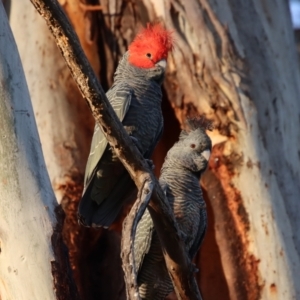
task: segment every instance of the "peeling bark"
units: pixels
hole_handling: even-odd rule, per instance
[[[215,299],[230,300],[229,291],[224,272],[224,266],[222,265],[221,258],[220,249],[217,243],[215,233],[216,228],[215,227],[217,215],[215,217],[210,201],[206,201],[207,212],[208,216],[208,221],[207,230],[205,238],[197,255],[195,259],[195,264],[199,271],[196,275],[199,287],[201,288],[202,295],[204,300],[213,300]],[[201,182],[202,186],[204,200],[211,198],[203,188],[203,182]],[[208,174],[204,177],[210,182],[209,178]],[[216,197],[216,202],[222,200],[222,199]]]
[[[69,261],[68,249],[64,243],[62,233],[62,229],[64,222],[65,217],[61,206],[57,206],[55,210],[56,217],[57,223],[54,229],[51,239],[53,249],[56,260],[51,262],[51,266],[54,283],[54,287],[56,295],[56,300],[70,300],[68,299],[80,300],[77,288],[73,279],[73,276]]]
[[[216,146],[210,163],[210,170],[206,172],[203,183],[207,191],[208,198],[213,199],[211,202],[214,210],[218,228],[216,233],[218,242],[221,249],[223,258],[223,267],[227,275],[228,286],[233,290],[236,299],[240,299],[247,295],[248,299],[260,299],[261,291],[260,278],[258,278],[258,266],[259,260],[256,260],[254,256],[248,254],[247,247],[249,247],[249,242],[246,235],[249,231],[250,227],[249,217],[242,202],[241,196],[238,190],[230,184],[232,176],[231,171],[227,170],[225,162],[218,162],[222,156],[222,147]],[[221,148],[220,155],[219,157],[217,148]],[[224,239],[224,236],[231,238],[229,239]]]
[[[162,17],[169,28],[174,28],[177,33],[177,50],[173,54],[165,86],[169,98],[180,120],[184,119],[187,114],[205,113],[207,117],[213,120],[216,127],[216,135],[212,136],[215,145],[209,171],[204,180],[206,189],[216,217],[216,235],[221,254],[222,262],[230,293],[230,299],[270,299],[274,297],[293,299],[300,298],[300,290],[296,283],[299,275],[299,246],[298,219],[294,215],[299,209],[299,202],[297,198],[299,186],[299,160],[294,142],[299,140],[299,132],[291,124],[299,123],[299,106],[296,101],[299,90],[299,70],[292,67],[296,58],[291,26],[288,13],[287,5],[281,1],[228,1],[224,2],[201,0],[197,1],[165,1],[163,6],[158,6],[156,1],[147,1],[148,6],[152,5],[153,17]]]

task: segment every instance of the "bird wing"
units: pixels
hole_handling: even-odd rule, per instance
[[[85,172],[84,185],[85,186],[84,191],[86,190],[92,179],[95,173],[96,168],[108,144],[108,142],[103,132],[98,124],[96,123],[92,140],[90,152],[87,163]],[[107,97],[115,112],[121,122],[122,122],[125,116],[129,109],[131,103],[132,95],[132,90],[127,86],[121,85],[113,87],[107,93]]]
[[[189,250],[189,254],[191,259],[193,259],[197,253],[203,241],[207,228],[207,215],[206,208],[201,208],[199,212],[200,225],[199,223],[197,234],[196,233],[195,239]]]

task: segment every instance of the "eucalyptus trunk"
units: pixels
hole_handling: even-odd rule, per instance
[[[1,200],[0,211],[0,298],[4,300],[9,299],[25,300],[30,299],[56,299],[52,274],[52,264],[55,260],[51,242],[51,238],[56,221],[54,213],[55,203],[55,197],[51,187],[40,145],[37,129],[26,82],[19,55],[7,18],[3,5],[0,3],[0,129],[0,196]]]

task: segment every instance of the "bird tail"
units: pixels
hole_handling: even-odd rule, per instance
[[[99,204],[92,200],[90,196],[91,188],[92,184],[90,184],[86,191],[85,191],[79,204],[78,211],[78,219],[80,224],[87,227],[101,227],[108,228],[116,219],[123,207],[123,205],[136,197],[136,190],[135,185],[127,171],[120,179],[111,193],[106,199]],[[131,191],[128,193],[124,193],[124,191]]]

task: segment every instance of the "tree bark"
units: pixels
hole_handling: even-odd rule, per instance
[[[104,232],[80,227],[77,220],[77,206],[82,194],[85,165],[89,152],[91,139],[93,132],[94,120],[87,105],[83,100],[80,92],[68,69],[55,41],[46,25],[29,1],[11,0],[10,23],[17,43],[28,85],[46,164],[50,178],[58,203],[61,203],[66,215],[61,220],[64,225],[62,229],[65,242],[68,246],[71,263],[77,285],[83,298],[87,298],[91,289],[86,287],[86,278],[92,274],[87,268],[88,263],[86,259]],[[80,40],[96,74],[99,74],[100,67],[98,51],[98,31],[95,27],[96,22],[94,13],[90,12],[79,1],[71,0],[69,1],[60,1],[63,7],[70,18],[74,27],[78,29]],[[107,257],[114,262],[120,260],[119,256]],[[120,263],[116,265],[116,270],[121,270],[117,267]]]
[[[52,191],[49,179],[43,158],[27,86],[19,56],[2,3],[0,3],[0,97],[0,134],[1,138],[0,149],[0,196],[1,200],[0,211],[0,261],[0,295],[1,299],[56,299],[53,283],[51,264],[54,259],[51,243],[52,228],[56,223],[54,212],[55,204],[55,197]]]
[[[164,1],[164,6],[158,6],[158,1],[144,1],[152,13],[151,18],[160,17],[164,19],[168,28],[175,28],[177,45],[165,84],[168,96],[180,120],[185,118],[186,113],[205,113],[208,118],[213,119],[217,130],[213,137],[215,144],[210,162],[210,167],[203,182],[214,211],[217,241],[220,248],[222,261],[231,299],[272,299],[276,297],[284,299],[299,299],[300,291],[297,281],[299,276],[299,220],[296,216],[300,204],[298,200],[299,188],[299,160],[298,153],[300,137],[298,129],[300,108],[296,100],[300,93],[299,86],[299,69],[294,67],[296,60],[295,48],[287,4],[282,1],[218,1],[195,0],[193,1]]]
[[[77,185],[82,185],[82,180],[89,151],[94,122],[88,107],[84,102],[80,93],[50,32],[45,23],[28,1],[11,0],[10,23],[19,49],[29,88],[46,163],[52,185],[59,204],[66,195],[66,189],[74,180]],[[94,61],[95,72],[99,72],[99,65]],[[95,49],[88,51],[92,53],[97,52],[97,48],[94,44]]]

